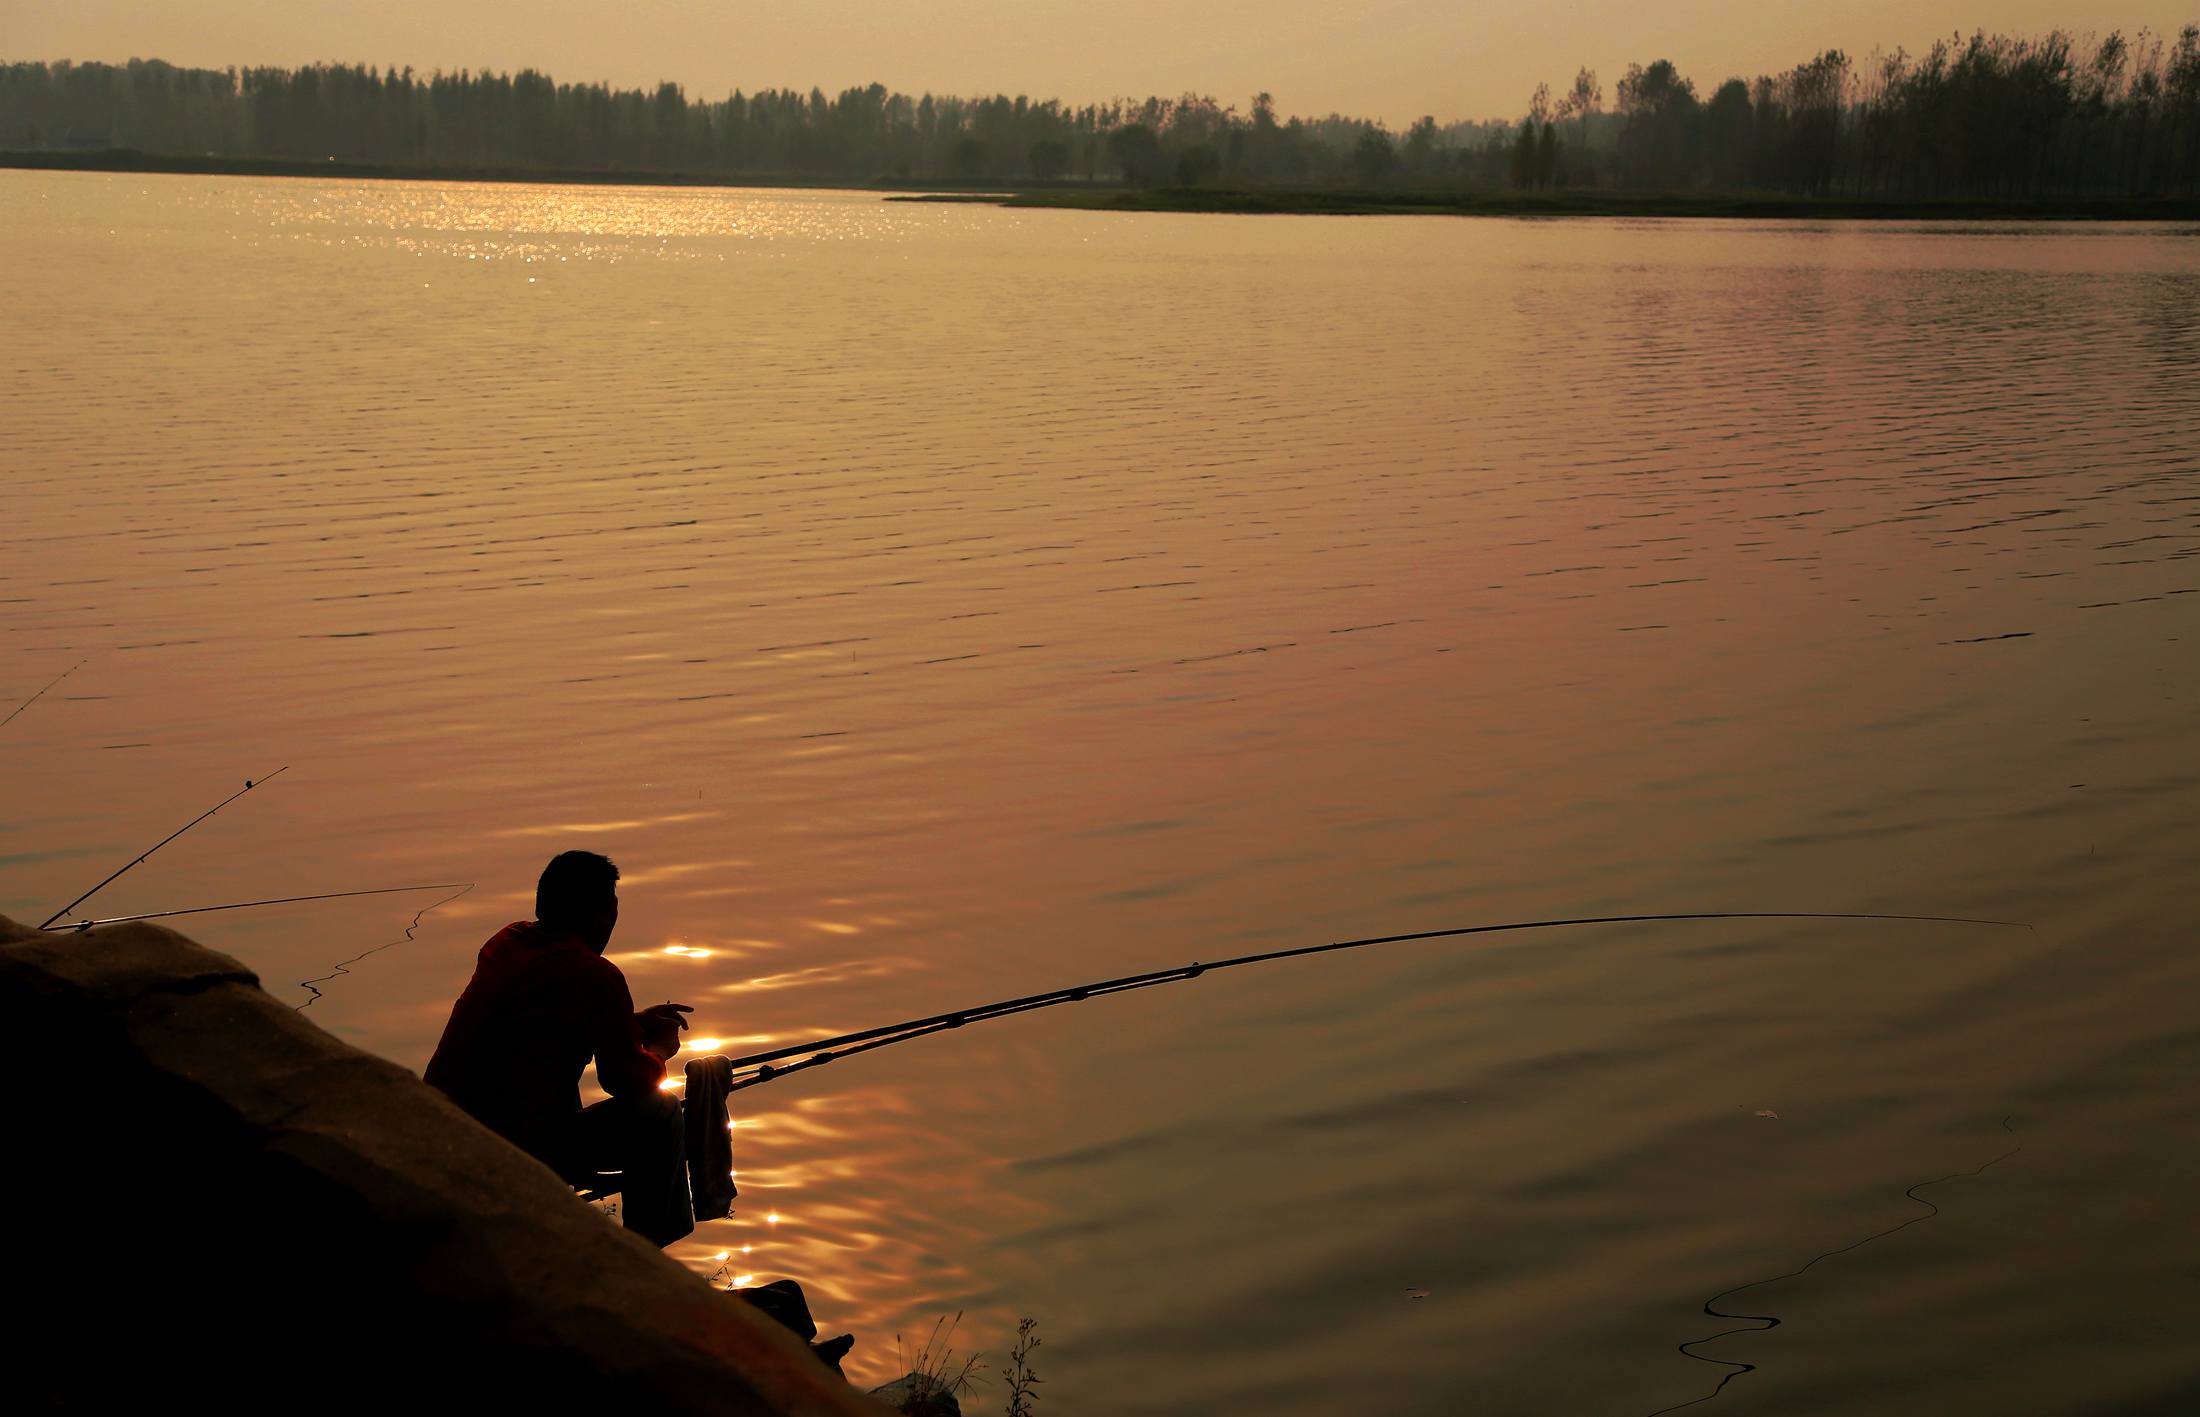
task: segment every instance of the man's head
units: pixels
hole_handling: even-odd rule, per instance
[[[606,947],[619,917],[616,885],[620,874],[615,864],[600,854],[570,850],[553,858],[542,872],[536,891],[536,919],[547,927],[576,935],[600,954]]]

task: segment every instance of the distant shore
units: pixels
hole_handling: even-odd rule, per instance
[[[490,164],[400,163],[147,153],[126,148],[77,151],[0,151],[0,168],[132,173],[637,186],[824,188],[887,192],[890,200],[1125,212],[1334,215],[1405,215],[1870,220],[2200,221],[2200,198],[2089,198],[1890,200],[1796,197],[1775,194],[1632,194],[1585,190],[1481,193],[1423,190],[1170,188],[1126,189],[1114,184],[923,183],[902,179],[820,180],[775,175],[617,169],[559,169]]]
[[[78,151],[0,151],[0,168],[128,173],[548,184],[656,186],[864,188],[880,184],[814,181],[778,176],[626,169],[575,169],[489,164],[441,163],[395,163],[332,159],[319,160],[238,156],[151,153],[130,149],[101,149]],[[932,185],[911,183],[886,190],[929,191]],[[1013,190],[1004,186],[992,190],[1005,194]]]
[[[955,203],[988,202],[1010,207],[1139,212],[1350,215],[1430,215],[1528,217],[1660,217],[1761,219],[2200,221],[2200,199],[2071,199],[1903,201],[1798,197],[1775,194],[1635,194],[1589,191],[1479,193],[1359,190],[1256,190],[1205,188],[1047,190],[1033,188],[1006,194],[942,192],[892,197],[888,200]]]

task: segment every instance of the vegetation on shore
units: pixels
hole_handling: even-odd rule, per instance
[[[918,202],[987,203],[1020,208],[1067,208],[1104,211],[1349,215],[1461,215],[1465,216],[1909,220],[2200,220],[2200,198],[2078,198],[1907,200],[1860,200],[1835,197],[1796,197],[1773,193],[1633,193],[1587,190],[1470,192],[1199,188],[1136,189],[1035,189],[1008,194],[948,193],[896,196],[887,200]]]
[[[316,160],[292,157],[151,152],[130,148],[99,148],[69,151],[41,150],[0,151],[0,168],[217,175],[367,179],[592,184],[640,186],[843,186],[848,184],[764,175],[645,168],[564,168],[524,164],[453,161],[377,161],[331,157]],[[1004,195],[1013,189],[998,188],[993,190]]]
[[[1346,116],[1284,117],[1265,93],[1243,110],[1200,95],[1091,104],[892,93],[877,83],[837,95],[784,89],[695,100],[673,83],[648,91],[559,83],[533,70],[450,74],[327,64],[299,68],[183,69],[160,62],[0,64],[0,147],[58,165],[163,170],[554,180],[869,185],[1000,185],[1052,191],[1070,181],[1139,193],[1117,206],[1180,210],[1423,210],[1469,193],[1669,192],[1724,208],[1779,197],[1856,203],[2073,202],[2200,197],[2200,24],[2175,36],[1975,35],[1938,42],[1922,55],[1828,51],[1781,73],[1724,79],[1705,95],[1668,60],[1630,66],[1614,85],[1612,110],[1597,74],[1582,68],[1560,93],[1536,84],[1517,118],[1442,123],[1427,115],[1396,135],[1379,122]]]

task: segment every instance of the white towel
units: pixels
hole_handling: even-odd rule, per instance
[[[683,1110],[686,1158],[694,1215],[697,1221],[725,1218],[738,1192],[732,1178],[731,1130],[727,1113],[727,1100],[732,1079],[731,1060],[718,1054],[689,1061],[685,1067],[686,1084]]]

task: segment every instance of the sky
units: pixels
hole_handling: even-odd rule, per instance
[[[1584,64],[1600,73],[1608,100],[1626,64],[1670,57],[1706,93],[1722,79],[1787,69],[1824,49],[1922,48],[1941,35],[1981,28],[2008,32],[2154,30],[2167,34],[2200,19],[2200,0],[1575,0],[1357,0],[807,0],[191,0],[0,0],[0,60],[160,58],[183,65],[297,65],[322,60],[433,68],[541,69],[562,81],[607,81],[622,87],[678,81],[696,98],[769,87],[840,89],[876,81],[909,93],[1020,94],[1075,102],[1198,92],[1241,107],[1265,89],[1286,115],[1340,112],[1404,125],[1426,112],[1442,120],[1518,117],[1538,81],[1561,91]]]

